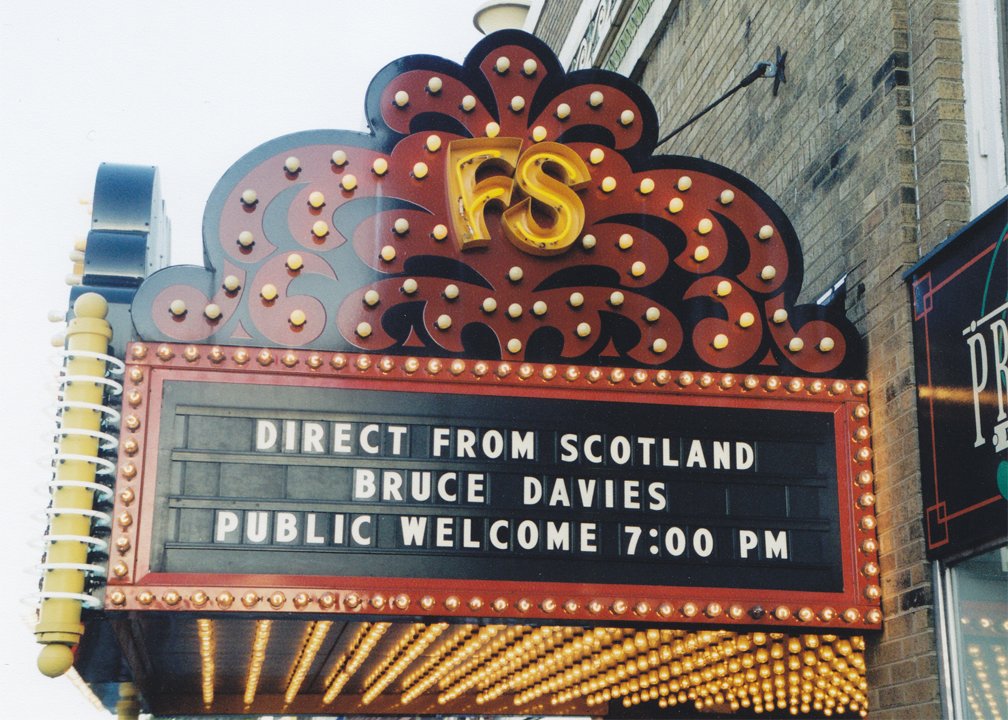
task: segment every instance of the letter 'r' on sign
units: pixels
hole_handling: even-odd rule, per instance
[[[586,186],[591,179],[590,172],[583,160],[570,147],[554,142],[539,142],[520,154],[522,140],[518,138],[473,138],[449,143],[447,170],[447,184],[455,234],[461,250],[487,245],[492,237],[485,216],[487,204],[498,200],[505,208],[501,219],[504,234],[521,251],[536,255],[553,255],[565,252],[579,236],[584,225],[585,213],[583,204],[575,191]]]

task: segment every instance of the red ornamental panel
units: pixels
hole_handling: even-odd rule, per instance
[[[348,613],[389,618],[505,619],[535,621],[693,623],[748,627],[875,629],[881,622],[866,383],[840,380],[411,357],[217,346],[137,344],[130,349],[107,606],[109,610]]]
[[[140,337],[146,341],[291,347],[345,352],[648,368],[704,368],[721,371],[853,377],[862,374],[860,339],[840,308],[797,304],[803,274],[800,245],[791,224],[772,200],[749,180],[724,167],[694,158],[653,154],[658,126],[654,108],[640,88],[618,75],[600,71],[565,72],[547,46],[523,33],[505,31],[480,42],[462,65],[429,56],[403,57],[378,73],[366,94],[369,134],[337,130],[298,133],[268,142],[237,161],[213,190],[204,219],[205,268],[172,267],[148,277],[135,298],[132,317]]]

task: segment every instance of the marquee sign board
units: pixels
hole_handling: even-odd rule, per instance
[[[1004,539],[1008,534],[1008,425],[1004,408],[1008,402],[1008,369],[1005,349],[1008,345],[1008,273],[1004,270],[1008,251],[1008,198],[971,223],[907,274],[913,290],[915,363],[918,382],[918,405],[926,536],[930,558],[952,558]]]
[[[138,609],[216,605],[223,609],[254,609],[272,600],[307,612],[325,607],[379,614],[586,620],[617,616],[652,621],[844,625],[871,613],[877,593],[870,564],[874,518],[862,490],[870,480],[863,383],[782,381],[773,377],[611,370],[567,366],[428,360],[313,353],[173,346],[134,346],[127,393],[134,433],[124,444],[127,497],[118,516],[122,520],[135,508],[146,521],[123,526],[123,545],[135,549],[121,574],[122,606]],[[844,621],[835,609],[852,610]]]
[[[659,123],[649,99],[625,77],[598,71],[565,72],[547,47],[524,33],[503,31],[479,43],[462,66],[429,56],[405,58],[380,71],[367,93],[370,134],[317,130],[272,140],[235,163],[211,194],[204,222],[205,267],[168,267],[145,280],[131,306],[138,341],[130,351],[108,609],[359,613],[370,616],[864,628],[881,624],[867,403],[859,335],[837,306],[799,305],[803,262],[797,236],[781,209],[747,178],[695,157],[653,156]]]

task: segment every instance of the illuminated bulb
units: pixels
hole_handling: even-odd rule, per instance
[[[429,79],[426,87],[428,92],[434,95],[438,94],[442,90],[443,82],[441,78],[434,76]]]
[[[541,300],[534,302],[532,308],[532,312],[537,316],[542,316],[547,312],[548,308],[547,303]]]
[[[296,309],[290,314],[289,319],[290,323],[295,327],[299,327],[303,326],[306,322],[306,314],[301,309]]]
[[[513,112],[520,112],[524,109],[525,105],[525,99],[521,96],[515,96],[511,99],[510,106]]]
[[[624,233],[619,236],[618,242],[618,247],[622,250],[626,250],[633,246],[634,240],[632,236],[628,233]]]
[[[301,255],[296,253],[291,253],[286,260],[286,266],[293,271],[299,271],[303,266],[303,259]]]
[[[400,217],[395,220],[393,227],[393,231],[398,235],[405,235],[409,231],[410,227],[409,221],[405,218]]]
[[[448,284],[444,289],[443,294],[446,299],[450,300],[454,300],[458,298],[460,292],[458,286],[454,284]]]
[[[407,106],[410,100],[409,95],[406,91],[400,90],[395,93],[393,102],[394,101],[395,105],[401,108]]]
[[[597,242],[596,237],[590,234],[586,234],[582,239],[582,246],[588,250],[592,249],[596,246]]]
[[[180,299],[175,299],[170,303],[169,308],[172,315],[178,317],[186,314],[187,310],[185,302]]]
[[[620,115],[619,122],[624,126],[629,126],[633,123],[635,119],[635,113],[631,110],[627,109],[622,111]]]
[[[675,197],[670,200],[668,207],[670,213],[675,214],[679,213],[683,209],[684,205],[684,201],[680,197]]]
[[[687,176],[683,176],[679,178],[677,183],[677,187],[680,191],[684,192],[689,190],[692,185],[692,181],[691,177]]]
[[[417,179],[422,179],[426,177],[428,173],[428,167],[426,163],[422,162],[418,162],[414,164],[412,171],[412,175]]]
[[[602,181],[600,186],[603,192],[608,193],[612,192],[616,187],[616,180],[611,176],[606,176]]]
[[[418,284],[416,280],[412,278],[407,278],[403,283],[401,288],[403,292],[408,295],[412,295],[416,292],[418,288]]]
[[[537,62],[534,59],[530,58],[525,60],[523,64],[522,69],[523,74],[527,76],[531,76],[535,74],[538,68]]]
[[[739,318],[738,323],[740,327],[745,328],[751,327],[755,323],[755,318],[753,313],[747,311],[742,313]]]
[[[523,311],[522,306],[518,303],[513,303],[508,306],[507,311],[508,316],[514,319],[520,317]]]
[[[314,191],[310,193],[308,198],[308,202],[310,206],[316,209],[322,207],[325,203],[325,199],[323,194],[319,191]]]
[[[504,74],[509,70],[510,66],[510,60],[505,56],[501,56],[496,59],[495,65],[495,70],[500,74]]]
[[[722,333],[720,333],[714,336],[713,343],[713,347],[717,350],[721,350],[725,349],[728,345],[728,336]]]
[[[635,277],[640,277],[644,275],[646,271],[646,266],[644,262],[640,261],[635,261],[631,267],[631,274]]]
[[[252,232],[246,230],[239,233],[237,241],[239,245],[246,248],[251,247],[254,243],[254,236]]]
[[[830,351],[834,349],[835,343],[833,339],[829,337],[824,337],[820,342],[818,347],[820,351],[825,353]]]
[[[578,324],[576,331],[578,336],[584,338],[591,334],[591,327],[587,322],[583,322]]]
[[[441,148],[442,142],[440,136],[436,135],[431,135],[427,137],[425,143],[426,147],[429,152],[437,152]]]
[[[268,301],[272,301],[277,297],[278,293],[276,286],[270,283],[267,283],[262,286],[260,294],[263,299]]]
[[[312,232],[316,237],[321,238],[325,237],[329,232],[329,228],[328,224],[324,221],[319,220],[314,223],[312,227]]]
[[[508,279],[512,282],[519,282],[523,277],[523,271],[521,267],[517,266],[512,266],[508,271]]]
[[[661,314],[659,308],[653,306],[649,306],[645,312],[645,318],[648,323],[653,323],[659,320]]]
[[[717,285],[715,291],[716,295],[720,297],[726,297],[731,294],[732,290],[732,286],[729,280],[721,280]]]
[[[442,314],[437,318],[436,323],[437,327],[442,330],[448,330],[452,324],[452,320],[450,316],[446,314]]]
[[[493,313],[497,308],[497,303],[495,299],[491,297],[488,297],[483,300],[482,308],[485,313]]]
[[[652,349],[654,353],[659,354],[666,352],[667,348],[667,341],[661,338],[657,338],[652,344]]]
[[[625,297],[623,293],[619,291],[615,291],[611,293],[609,300],[611,306],[618,307],[624,303]]]
[[[704,218],[699,221],[697,228],[698,232],[703,235],[710,233],[713,228],[713,224],[711,220],[707,218]]]
[[[761,271],[760,276],[763,280],[768,282],[772,280],[776,277],[776,268],[770,265],[766,265]]]
[[[341,180],[341,186],[345,191],[349,192],[354,190],[357,186],[357,180],[355,176],[351,174],[346,174]]]
[[[385,175],[388,169],[388,161],[384,158],[376,158],[372,165],[372,170],[376,175],[381,176]]]
[[[256,204],[258,200],[258,197],[256,191],[250,188],[243,191],[241,195],[241,202],[246,205],[249,206]]]
[[[208,319],[213,320],[218,319],[221,315],[221,309],[218,304],[210,303],[204,309],[204,314]]]
[[[728,205],[732,203],[735,197],[733,191],[729,189],[726,189],[721,192],[719,199],[720,203],[724,205]]]
[[[649,178],[644,178],[641,182],[639,188],[639,192],[644,195],[650,194],[654,190],[655,186],[653,179]]]
[[[371,325],[366,322],[360,322],[357,326],[355,331],[358,336],[362,338],[366,338],[370,336],[373,330]]]
[[[788,346],[788,350],[793,353],[797,353],[801,351],[804,347],[804,343],[802,339],[798,337],[794,337],[789,341]]]
[[[465,112],[471,112],[475,108],[476,104],[476,98],[472,95],[466,95],[462,98],[461,105],[461,109]]]
[[[515,354],[519,353],[522,349],[522,345],[521,341],[516,338],[513,338],[507,341],[507,349],[509,353]]]
[[[595,108],[599,107],[603,104],[604,98],[603,93],[597,90],[592,92],[589,96],[588,102],[591,107]]]
[[[438,241],[444,240],[447,237],[448,231],[447,227],[443,224],[438,224],[433,227],[431,235],[434,239]]]
[[[548,133],[545,127],[541,125],[539,125],[532,129],[532,137],[535,142],[540,142],[546,139]]]
[[[780,325],[786,322],[788,318],[788,314],[786,310],[782,308],[775,310],[772,316],[772,321],[776,324]]]
[[[584,297],[582,293],[578,292],[573,292],[569,298],[569,304],[573,307],[577,308],[582,306],[584,302]]]
[[[345,151],[341,150],[337,150],[332,153],[331,159],[332,163],[338,166],[342,166],[346,164],[348,160],[348,157]]]
[[[396,251],[394,247],[390,245],[386,245],[381,249],[380,254],[381,259],[386,262],[391,262],[395,259],[396,255]]]
[[[696,262],[702,262],[709,258],[709,249],[704,245],[699,245],[695,250],[693,255]]]

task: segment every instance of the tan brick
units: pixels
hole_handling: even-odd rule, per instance
[[[848,272],[848,287],[864,286],[864,295],[848,301],[866,340],[871,397],[885,628],[881,635],[869,637],[867,651],[872,718],[940,717],[930,566],[924,552],[909,295],[901,273],[970,218],[958,0],[840,0],[831,3],[776,0],[756,10],[744,3],[680,0],[678,13],[660,38],[641,80],[667,130],[732,85],[755,60],[770,57],[776,38],[787,38],[789,81],[775,99],[760,80],[688,129],[666,147],[672,152],[705,156],[745,174],[777,199],[794,224],[805,253],[806,283],[801,298],[811,298],[842,272]],[[542,24],[550,28],[550,43],[556,46],[579,3],[548,1]],[[846,160],[831,169],[828,161],[842,147]]]

